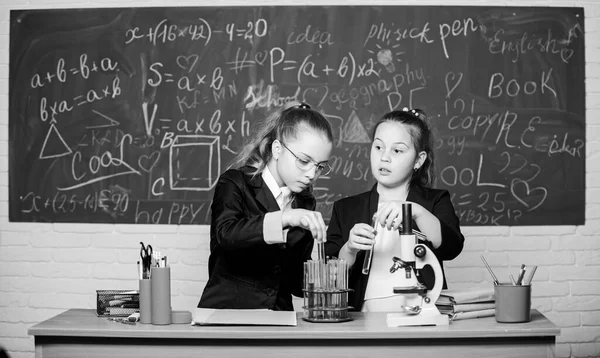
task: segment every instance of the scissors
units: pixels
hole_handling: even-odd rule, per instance
[[[146,277],[146,273],[150,271],[152,254],[153,254],[153,249],[151,245],[149,245],[145,246],[143,242],[140,242],[141,246],[140,252],[140,256],[142,260],[144,275]]]

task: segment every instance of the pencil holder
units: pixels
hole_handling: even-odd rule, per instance
[[[140,318],[140,323],[145,324],[151,324],[151,279],[139,279],[139,296]]]
[[[125,317],[139,311],[139,296],[138,291],[128,290],[97,290],[97,305],[96,312],[97,316],[121,317]]]
[[[516,323],[529,322],[530,320],[531,308],[531,285],[515,285],[508,283],[501,283],[494,286],[495,296],[495,317],[497,322],[504,323]]]
[[[171,324],[171,306],[170,283],[170,267],[151,267],[151,323],[155,325],[167,325]]]

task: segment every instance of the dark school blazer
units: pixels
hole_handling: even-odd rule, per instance
[[[455,213],[448,191],[417,186],[411,186],[408,194],[407,201],[418,203],[437,217],[441,223],[442,243],[439,248],[433,249],[430,242],[424,242],[435,254],[443,269],[443,261],[453,259],[459,255],[463,248],[465,239],[460,230],[459,220]],[[365,192],[354,196],[341,199],[334,203],[332,215],[327,232],[327,241],[325,245],[326,256],[337,257],[341,248],[348,240],[350,231],[356,223],[366,223],[371,225],[372,216],[377,210],[379,198],[376,184],[371,191]],[[354,290],[349,293],[349,305],[359,312],[362,308],[368,279],[368,275],[362,275],[362,268],[365,256],[365,251],[358,251],[356,261],[350,271],[348,278],[348,287]],[[424,280],[433,282],[433,274]],[[419,230],[418,226],[413,222],[413,228]],[[443,288],[447,288],[445,276]],[[430,288],[429,282],[424,283]]]
[[[254,168],[246,167],[239,169],[230,169],[221,175],[216,186],[211,209],[210,246],[210,255],[208,264],[209,278],[198,305],[203,308],[254,309],[265,308],[275,310],[293,310],[292,295],[303,297],[303,262],[310,260],[314,242],[310,231],[295,227],[288,230],[286,244],[266,244],[263,235],[263,222],[266,213],[280,210],[275,198],[259,173],[253,177],[248,172]],[[295,195],[291,204],[293,208],[315,209],[316,201],[308,189]]]

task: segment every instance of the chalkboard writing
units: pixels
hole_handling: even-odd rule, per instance
[[[208,224],[213,190],[218,178],[255,129],[257,121],[271,109],[292,100],[305,101],[324,114],[336,131],[331,174],[317,181],[318,209],[329,219],[334,200],[371,189],[373,182],[369,161],[371,127],[384,112],[405,107],[421,108],[430,115],[436,134],[436,187],[448,189],[463,225],[575,225],[584,223],[585,185],[585,150],[584,23],[583,8],[374,6],[228,7],[83,9],[11,11],[10,50],[9,182],[10,221],[187,224]]]

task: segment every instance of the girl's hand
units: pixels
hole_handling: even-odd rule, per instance
[[[412,218],[416,220],[424,208],[420,205],[413,202],[394,201],[390,201],[382,204],[378,209],[377,214],[377,218],[376,222],[385,227],[389,230],[398,230],[402,222],[403,217],[402,210],[402,204],[407,203],[412,204]]]
[[[315,240],[320,243],[326,241],[326,226],[320,212],[303,209],[295,209],[287,208],[282,213],[282,221],[283,227],[300,227],[310,231]]]
[[[361,250],[370,250],[375,241],[376,232],[374,228],[367,224],[363,223],[358,223],[350,230],[349,237],[346,245],[349,251],[354,254]]]

